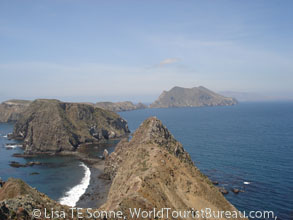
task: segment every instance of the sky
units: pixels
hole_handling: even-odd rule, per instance
[[[67,101],[134,101],[153,102],[163,90],[168,90],[175,86],[192,87],[201,85],[215,91],[230,91],[266,95],[280,99],[293,99],[293,0],[248,0],[244,1],[224,0],[143,0],[121,1],[115,0],[0,0],[0,101],[15,98],[22,99],[55,98]]]

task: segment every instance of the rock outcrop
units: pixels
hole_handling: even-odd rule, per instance
[[[96,103],[96,106],[103,109],[112,111],[117,112],[127,111],[141,109],[147,108],[147,106],[141,103],[135,104],[129,101],[124,101],[126,102],[100,102]]]
[[[9,101],[2,102],[0,105],[0,123],[7,122],[13,122],[17,121],[20,117],[20,114],[28,107],[31,102],[32,101],[22,100],[7,100]]]
[[[198,86],[200,87],[189,88],[175,87],[168,91],[164,91],[155,102],[150,105],[151,108],[159,108],[180,107],[191,107],[214,106],[225,106],[238,104],[236,99],[223,96],[205,88],[206,87]]]
[[[107,202],[99,209],[106,210],[121,210],[127,217],[127,219],[131,219],[131,214],[128,208],[134,208],[151,211],[155,208],[158,210],[168,207],[172,210],[205,210],[208,208],[214,211],[225,211],[238,212],[235,207],[228,202],[217,188],[213,185],[211,181],[196,168],[191,160],[189,155],[178,141],[176,141],[172,135],[164,125],[156,117],[152,117],[143,122],[130,141],[125,139],[118,144],[114,152],[109,155],[105,163],[105,172],[112,180],[112,184],[109,192]],[[185,219],[192,219],[190,214],[190,217]],[[212,220],[218,218],[208,218]]]
[[[50,100],[42,99],[33,101],[21,115],[18,121],[16,122],[13,133],[10,138],[25,140],[23,145],[26,153],[56,152],[65,151],[73,151],[77,149],[80,144],[88,142],[97,142],[108,139],[121,137],[128,133],[129,133],[127,122],[115,113],[91,106],[91,105],[76,103],[67,103],[56,100]]]
[[[64,211],[69,214],[69,207],[61,206],[61,205],[44,194],[32,188],[21,180],[19,179],[9,178],[7,182],[3,186],[0,190],[0,220],[10,219],[25,220],[37,219],[33,217],[33,210],[36,209],[42,210],[44,215],[45,207],[49,213],[53,209],[60,212]],[[41,219],[45,219],[43,214]]]
[[[189,155],[182,146],[172,135],[164,125],[156,117],[152,117],[143,122],[130,141],[126,139],[122,140],[117,146],[114,152],[107,156],[105,162],[105,175],[112,180],[111,187],[105,203],[98,209],[92,210],[99,212],[122,211],[124,219],[233,219],[244,219],[239,217],[239,212],[236,208],[227,201],[219,190],[213,185],[211,181],[196,168],[191,160]],[[51,210],[51,208],[59,212],[64,211],[66,217],[71,216],[67,206],[63,206],[47,197],[47,196],[28,186],[23,181],[15,179],[9,179],[0,189],[0,219],[34,219],[31,212],[35,209],[40,209],[42,213],[41,219],[44,219],[44,209]],[[164,208],[168,208],[169,217],[166,216],[166,211],[163,217],[158,215],[150,214],[146,217],[139,216],[132,217],[130,210],[134,211],[134,208],[147,212]],[[203,216],[200,211],[208,209],[216,213],[228,211],[230,212],[229,218],[222,214],[223,217]],[[185,217],[172,217],[171,215],[175,210],[178,214],[179,211],[185,212]],[[79,211],[85,214],[85,209]],[[105,219],[118,219],[110,217]],[[200,212],[199,216],[195,214]],[[235,213],[238,213],[236,218]]]

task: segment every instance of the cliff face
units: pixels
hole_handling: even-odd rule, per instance
[[[105,166],[105,174],[111,178],[112,182],[110,190],[106,201],[97,211],[121,211],[126,219],[156,219],[153,215],[145,218],[131,216],[129,209],[140,208],[144,211],[153,211],[153,209],[169,208],[173,211],[196,211],[205,210],[208,208],[215,212],[222,211],[238,212],[235,207],[230,204],[213,184],[195,167],[188,154],[181,145],[158,119],[152,117],[143,122],[130,141],[126,139],[122,140],[117,146],[114,152],[106,157]],[[45,195],[30,187],[20,180],[14,179],[9,179],[0,190],[0,219],[32,219],[32,210],[37,209],[44,211],[44,208],[58,210],[62,210],[70,216],[67,206],[62,206]],[[242,219],[239,217],[235,217],[231,216],[226,218],[212,217],[208,217],[208,219]],[[175,219],[207,219],[205,218],[193,217],[189,215],[189,217]],[[159,219],[174,219],[165,215]],[[84,214],[86,210],[81,210]]]
[[[0,122],[12,122],[16,121],[20,118],[20,114],[28,107],[31,102],[32,101],[20,100],[7,100],[9,101],[2,102],[0,105]]]
[[[188,153],[184,151],[182,145],[174,139],[172,135],[162,123],[157,119],[153,117],[143,122],[130,141],[125,140],[120,142],[113,153],[110,154],[106,160],[105,171],[113,181],[109,192],[107,202],[100,208],[108,210],[121,210],[127,215],[127,219],[130,219],[129,207],[150,211],[154,208],[160,209],[168,207],[174,210],[199,210],[209,208],[215,211],[236,211],[236,208],[229,203],[207,177],[202,174],[193,164]]]
[[[25,152],[27,153],[42,152],[50,152],[71,151],[76,149],[81,143],[90,142],[94,142],[112,138],[117,138],[129,133],[127,122],[115,113],[101,109],[85,104],[61,102],[57,100],[46,100],[35,100],[23,113],[15,125],[12,138],[24,140]]]
[[[164,91],[155,102],[150,105],[151,108],[158,108],[181,107],[186,107],[190,106],[190,107],[213,106],[221,106],[234,105],[238,103],[235,99],[223,96],[213,92],[201,86],[198,87],[190,88],[175,87],[168,91]]]
[[[147,108],[147,106],[141,103],[136,104],[136,105],[129,101],[124,101],[126,102],[115,102],[117,103],[109,102],[100,102],[96,103],[96,106],[103,109],[112,111],[116,112],[127,111],[141,109]]]

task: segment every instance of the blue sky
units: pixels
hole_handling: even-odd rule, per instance
[[[221,0],[216,1],[208,0],[203,1],[189,0],[148,0],[134,1],[64,0],[0,0],[0,101],[11,98],[35,99],[40,97],[76,101],[120,101],[125,100],[151,102],[164,90],[168,90],[174,86],[191,87],[201,85],[216,91],[225,91],[248,92],[267,95],[284,99],[293,99],[293,2],[284,0],[233,1]]]

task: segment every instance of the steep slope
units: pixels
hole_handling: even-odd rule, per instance
[[[50,152],[71,151],[76,149],[81,143],[90,142],[94,142],[112,138],[117,138],[129,133],[127,122],[115,113],[91,106],[91,105],[75,103],[67,103],[56,100],[35,100],[23,113],[15,125],[11,138],[24,140],[25,152],[27,153],[44,152]]]
[[[36,219],[32,215],[34,209],[38,209],[42,211],[43,214],[46,207],[48,214],[51,209],[53,209],[60,212],[63,211],[69,215],[69,207],[61,206],[61,205],[44,194],[31,187],[19,179],[9,178],[2,188],[0,187],[0,220],[10,219],[14,219],[21,220],[19,219],[27,220]],[[44,214],[41,219],[45,219]]]
[[[175,87],[168,91],[164,91],[155,102],[150,105],[151,108],[158,108],[181,107],[185,107],[190,106],[190,107],[213,106],[224,106],[237,104],[237,102],[234,98],[225,97],[205,88],[206,87],[198,86],[200,87],[189,88]]]
[[[100,208],[108,210],[122,210],[129,220],[131,215],[129,208],[141,208],[142,210],[151,211],[154,207],[158,210],[162,208],[171,208],[171,210],[205,210],[207,207],[214,211],[232,211],[237,212],[236,208],[229,203],[207,177],[202,174],[193,164],[188,153],[184,151],[182,145],[174,139],[172,135],[160,121],[153,116],[142,123],[129,142],[126,140],[120,142],[113,153],[110,154],[106,160],[105,171],[112,180],[112,185],[109,192],[107,202]],[[192,219],[191,216],[185,219]]]
[[[28,107],[31,102],[32,101],[22,100],[8,100],[6,101],[1,103],[0,106],[0,122],[13,122],[19,119],[21,113]]]
[[[112,182],[106,203],[97,209],[93,210],[99,212],[121,211],[126,219],[242,219],[244,218],[235,217],[238,210],[227,201],[219,191],[194,165],[189,155],[178,141],[176,141],[172,135],[164,125],[156,117],[152,117],[143,122],[130,141],[126,139],[120,142],[113,153],[106,157],[105,175],[111,178]],[[49,216],[51,208],[58,212],[64,211],[65,219],[70,219],[71,214],[69,207],[61,205],[24,183],[23,181],[10,178],[0,189],[0,219],[34,219],[32,216],[34,209],[39,209],[42,213],[41,219],[45,219],[44,212],[46,207]],[[165,209],[163,216],[158,213],[154,216],[153,212],[144,217],[140,216],[132,216],[130,210],[134,211],[134,208],[144,211],[154,211],[154,208],[158,211],[163,208],[168,208],[168,217]],[[208,210],[216,211],[231,211],[229,217],[210,216],[201,213],[201,210]],[[175,212],[186,211],[184,218],[170,216]],[[86,216],[86,210],[79,210],[84,214],[81,216]],[[108,219],[117,219],[110,216]],[[74,217],[78,216],[75,212]],[[62,218],[55,217],[57,220]]]
[[[147,108],[147,106],[141,103],[136,104],[136,105],[129,101],[124,101],[126,102],[115,102],[117,103],[111,102],[100,102],[96,103],[96,106],[103,109],[112,111],[116,112],[127,111],[141,109]]]

